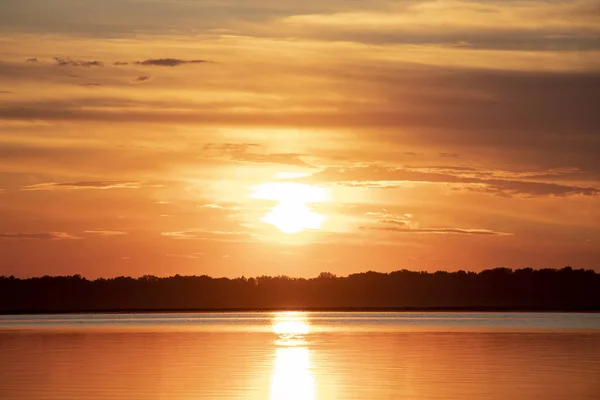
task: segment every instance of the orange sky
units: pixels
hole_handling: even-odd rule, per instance
[[[497,267],[574,267],[600,270],[600,111],[600,10],[596,1],[360,1],[172,0],[22,0],[0,2],[0,275],[81,274],[87,276],[206,274],[214,276],[273,275],[313,276],[322,271],[345,274],[373,269],[474,270]]]

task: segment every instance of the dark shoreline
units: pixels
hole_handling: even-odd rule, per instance
[[[80,276],[46,276],[35,278],[0,277],[0,314],[138,313],[211,312],[269,312],[293,310],[298,311],[361,312],[600,312],[600,272],[566,267],[559,270],[526,268],[515,270],[500,268],[478,272],[430,272],[401,270],[385,273],[369,271],[341,277],[325,272],[314,278],[295,278],[283,276],[261,276],[254,278],[213,278],[208,275],[159,277],[147,275],[138,278],[124,277],[90,280]]]
[[[197,308],[165,309],[100,309],[88,310],[84,309],[78,310],[7,310],[0,311],[0,316],[13,315],[49,315],[90,314],[145,314],[162,313],[166,314],[185,313],[236,313],[267,312],[357,312],[375,313],[388,312],[453,312],[472,313],[476,312],[493,313],[497,312],[510,313],[524,313],[528,312],[543,313],[600,313],[600,308],[577,308],[571,309],[549,308],[542,308],[466,307],[342,307],[270,307],[268,308]]]

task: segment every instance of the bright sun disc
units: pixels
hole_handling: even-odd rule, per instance
[[[274,182],[263,184],[255,187],[251,197],[259,199],[273,200],[277,202],[270,212],[260,219],[261,221],[271,224],[281,231],[288,234],[293,234],[298,233],[306,229],[320,229],[327,217],[311,210],[307,204],[328,201],[329,197],[328,193],[326,189],[305,184],[286,182]]]

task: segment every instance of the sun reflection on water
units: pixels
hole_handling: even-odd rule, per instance
[[[316,400],[315,380],[311,364],[311,357],[305,337],[311,330],[305,313],[281,313],[274,316],[272,323],[272,330],[278,337],[275,343],[279,346],[275,350],[274,363],[274,368],[271,379],[270,392],[270,400]]]

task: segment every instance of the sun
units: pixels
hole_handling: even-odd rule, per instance
[[[271,200],[278,203],[265,215],[261,219],[261,221],[273,225],[282,232],[288,234],[295,234],[308,229],[321,229],[322,225],[328,217],[313,211],[308,204],[329,201],[329,195],[326,189],[305,184],[286,182],[270,182],[256,186],[251,196],[252,198]]]

